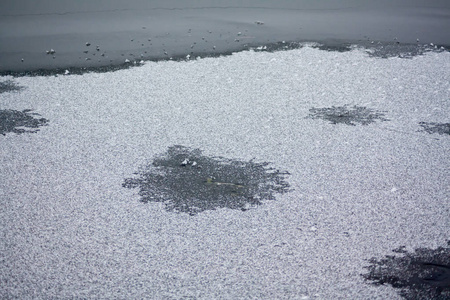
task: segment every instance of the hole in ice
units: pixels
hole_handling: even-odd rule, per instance
[[[225,208],[245,210],[261,205],[263,200],[275,200],[275,193],[284,193],[289,191],[289,185],[284,178],[290,173],[272,169],[267,162],[257,163],[252,160],[247,162],[219,157],[210,157],[203,155],[201,149],[193,149],[178,145],[171,147],[164,153],[155,158],[152,163],[142,168],[135,177],[125,179],[123,186],[127,188],[139,188],[139,194],[142,202],[164,202],[167,211],[183,212],[193,215],[206,210],[213,210],[217,208]]]
[[[39,114],[30,112],[32,111],[28,109],[23,111],[11,110],[0,110],[0,134],[5,135],[9,132],[12,132],[17,134],[26,133],[34,133],[38,131],[37,127],[43,126],[48,124],[48,120],[44,118],[39,118],[35,117],[40,115]]]
[[[13,91],[18,91],[22,89],[23,89],[23,87],[18,85],[14,82],[10,80],[5,80],[7,81],[0,82],[0,93],[10,92]]]
[[[352,48],[350,45],[338,44],[331,44],[327,45],[323,44],[319,44],[317,45],[313,45],[312,48],[316,48],[320,50],[331,52],[348,52],[352,50]]]
[[[446,134],[450,135],[450,123],[443,123],[425,122],[420,122],[419,125],[423,128],[423,132],[424,131],[431,134],[435,133],[442,134]]]
[[[450,248],[446,247],[439,247],[435,249],[421,248],[417,249],[413,252],[408,252],[402,247],[392,251],[398,254],[391,255],[387,255],[380,260],[373,258],[369,260],[372,265],[365,267],[369,272],[361,275],[373,284],[378,285],[388,284],[395,288],[399,289],[400,295],[407,299],[450,299]]]
[[[347,105],[343,106],[337,107],[334,106],[326,108],[310,108],[310,115],[306,118],[318,119],[322,119],[328,121],[333,124],[343,123],[343,124],[355,126],[356,124],[367,125],[373,123],[377,121],[388,121],[388,119],[384,118],[384,112],[374,110],[364,107],[357,106],[349,107]]]

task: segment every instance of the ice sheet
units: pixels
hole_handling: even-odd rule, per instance
[[[246,51],[223,57],[177,62],[149,62],[140,67],[116,72],[44,77],[2,77],[1,81],[11,80],[22,89],[0,93],[0,108],[20,111],[31,109],[49,122],[37,132],[18,134],[10,132],[0,136],[0,196],[1,298],[68,298],[233,299],[240,298],[267,299],[284,298],[307,299],[393,299],[400,297],[391,286],[369,286],[360,275],[371,257],[382,257],[401,245],[410,250],[419,247],[434,248],[445,245],[450,233],[449,201],[449,160],[450,136],[427,133],[418,123],[423,122],[449,123],[450,57],[449,52],[431,53],[410,59],[369,57],[363,50],[329,52],[305,46],[301,49],[269,53]],[[227,209],[207,210],[194,216],[167,211],[162,203],[142,203],[136,190],[122,187],[124,180],[173,145],[199,148],[207,155],[247,161],[270,162],[277,168],[291,172],[287,179],[293,190],[248,211]],[[388,121],[379,120],[367,125],[332,124],[326,120],[308,118],[311,108],[340,107],[345,105],[365,107],[384,112]]]

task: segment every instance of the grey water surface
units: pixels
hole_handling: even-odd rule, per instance
[[[0,2],[0,73],[5,74],[16,74],[22,72],[38,70],[116,66],[146,60],[172,59],[225,54],[253,47],[281,42],[317,41],[336,48],[348,43],[372,46],[396,44],[406,45],[410,48],[430,43],[445,47],[450,45],[450,5],[448,1],[437,0],[429,1],[422,0],[368,1],[351,0],[339,1],[259,1],[255,0],[235,1],[204,0],[200,1],[145,1],[141,0],[123,1],[50,1],[8,0]],[[387,50],[398,54],[398,48],[387,48]],[[382,46],[381,55],[386,51]]]

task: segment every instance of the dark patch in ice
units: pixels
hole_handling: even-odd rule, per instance
[[[7,81],[0,82],[0,93],[10,92],[14,91],[18,91],[22,89],[23,89],[23,87],[18,85],[14,82],[10,80],[5,80]]]
[[[284,193],[289,191],[289,185],[284,178],[290,173],[281,171],[268,167],[269,163],[257,163],[252,160],[247,162],[219,157],[210,157],[203,155],[201,150],[178,145],[169,147],[167,152],[154,159],[152,163],[136,173],[137,178],[126,178],[122,187],[140,189],[139,193],[142,202],[164,202],[168,211],[183,212],[193,215],[206,210],[213,210],[217,208],[225,208],[245,210],[262,204],[262,200],[275,200],[275,193]]]
[[[377,43],[373,45],[365,45],[369,56],[383,58],[397,57],[402,58],[411,58],[417,56],[422,55],[429,52],[434,52],[441,53],[439,52],[449,51],[449,47],[440,45],[420,44],[409,44],[387,43]]]
[[[320,44],[318,45],[314,45],[311,47],[321,50],[332,52],[347,52],[352,50],[353,48],[352,49],[351,45],[345,44]]]
[[[349,107],[347,105],[338,107],[333,106],[329,108],[310,108],[310,114],[307,118],[317,119],[321,119],[329,121],[333,124],[337,124],[340,123],[355,126],[357,122],[362,125],[367,125],[373,123],[378,120],[381,121],[388,121],[388,119],[384,118],[384,112],[374,110],[364,107],[357,106]]]
[[[393,42],[368,41],[349,41],[349,42],[334,40],[320,42],[312,45],[311,47],[325,51],[346,52],[356,49],[361,49],[367,52],[369,56],[380,58],[389,58],[393,57],[406,58],[410,58],[432,52],[440,53],[441,52],[450,51],[450,47],[445,45],[401,43],[397,41]]]
[[[22,111],[12,110],[0,110],[0,134],[5,135],[9,132],[12,132],[17,134],[26,133],[34,133],[39,131],[38,127],[47,125],[48,120],[44,118],[38,118],[34,117],[40,115],[36,113],[31,113],[31,110],[27,109]]]
[[[398,289],[401,296],[409,300],[428,299],[450,299],[450,248],[440,247],[436,249],[420,248],[411,253],[406,251],[402,247],[401,251],[394,251],[402,255],[386,255],[386,257],[378,260],[374,258],[368,260],[372,265],[365,267],[369,273],[361,275],[373,284],[378,285],[388,284]]]
[[[423,130],[430,134],[436,133],[441,134],[446,134],[450,135],[450,123],[443,123],[425,122],[420,122],[419,124],[422,128],[423,126]]]

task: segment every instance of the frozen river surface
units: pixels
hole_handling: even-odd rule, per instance
[[[299,49],[274,52],[243,51],[230,56],[184,61],[148,62],[139,67],[114,72],[38,77],[0,77],[0,110],[2,114],[0,142],[0,298],[5,299],[19,298],[224,299],[400,299],[399,291],[388,284],[377,286],[364,279],[371,257],[380,260],[386,256],[405,257],[429,269],[425,275],[413,272],[392,258],[387,269],[406,281],[418,274],[424,290],[405,289],[411,300],[423,294],[449,297],[450,292],[444,278],[434,286],[428,277],[439,271],[432,264],[449,265],[450,209],[449,148],[450,53],[431,52],[408,59],[372,57],[363,49],[341,52],[329,52],[306,46]],[[377,279],[377,270],[373,270],[371,280]]]

